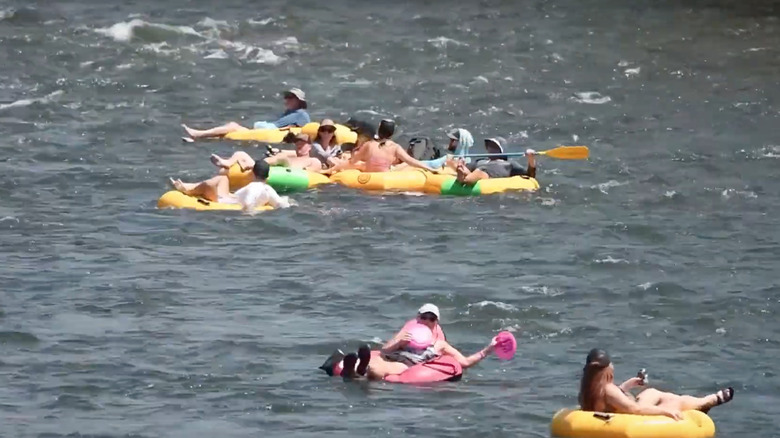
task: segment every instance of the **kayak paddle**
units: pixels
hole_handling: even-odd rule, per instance
[[[576,160],[587,159],[589,155],[589,150],[587,146],[561,146],[550,150],[536,152],[536,155],[542,155],[554,158],[561,159]],[[487,158],[494,157],[503,157],[526,156],[525,152],[517,152],[513,153],[496,153],[474,154],[467,154],[462,156],[465,157],[479,158],[483,157]]]

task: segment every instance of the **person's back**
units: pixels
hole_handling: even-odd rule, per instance
[[[367,148],[366,152],[365,169],[366,172],[383,172],[390,171],[392,165],[396,159],[396,154],[395,147],[399,146],[393,142],[381,144],[375,140],[371,140],[363,145],[363,148]]]
[[[264,181],[254,181],[234,193],[235,197],[245,210],[250,211],[259,205],[270,205],[276,208],[288,208],[290,205],[288,197],[280,197],[274,189]]]

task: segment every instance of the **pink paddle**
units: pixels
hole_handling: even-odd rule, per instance
[[[416,350],[424,350],[433,344],[433,333],[428,327],[420,323],[416,323],[409,328],[408,331],[412,338],[409,342],[410,347]]]
[[[496,337],[497,344],[494,351],[497,357],[502,360],[509,360],[513,358],[517,349],[517,344],[516,340],[514,336],[510,331],[504,331],[499,333]]]

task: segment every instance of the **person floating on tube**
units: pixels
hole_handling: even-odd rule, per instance
[[[456,359],[464,369],[473,366],[481,361],[496,348],[498,342],[496,337],[483,349],[467,357],[448,343],[439,324],[440,318],[440,312],[436,305],[428,303],[419,308],[415,319],[408,321],[395,336],[383,345],[379,355],[372,357],[370,347],[363,344],[356,353],[351,353],[344,356],[341,376],[347,379],[365,376],[373,380],[380,380],[388,376],[402,373],[412,366],[429,361],[443,355],[449,355]],[[420,324],[430,330],[427,339],[420,339],[415,332]]]

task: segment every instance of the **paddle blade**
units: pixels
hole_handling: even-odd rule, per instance
[[[587,159],[589,155],[589,149],[585,146],[563,146],[542,152],[538,154],[560,159],[565,159],[574,160]]]

